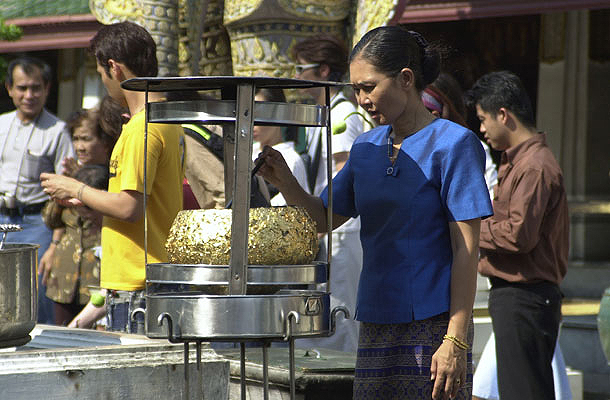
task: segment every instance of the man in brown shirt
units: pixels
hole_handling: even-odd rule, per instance
[[[467,94],[468,103],[475,106],[481,125],[480,130],[492,148],[503,151],[498,173],[498,183],[493,201],[494,215],[481,223],[479,272],[490,278],[492,285],[489,297],[489,309],[496,338],[496,352],[498,371],[498,387],[501,400],[554,399],[553,378],[551,364],[561,317],[561,296],[559,285],[567,270],[569,221],[566,196],[561,169],[545,141],[545,134],[536,132],[531,104],[519,78],[510,72],[503,71],[488,74],[479,79]]]

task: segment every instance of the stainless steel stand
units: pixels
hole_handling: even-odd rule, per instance
[[[232,210],[231,251],[230,264],[221,266],[205,265],[146,264],[147,283],[146,334],[152,338],[166,338],[171,342],[184,342],[185,398],[189,399],[189,342],[195,342],[197,347],[197,363],[199,371],[201,341],[231,341],[240,343],[241,398],[246,399],[245,350],[247,340],[263,341],[263,390],[265,399],[269,398],[268,365],[268,347],[272,341],[287,341],[289,345],[290,369],[290,395],[292,400],[296,397],[294,348],[295,340],[301,337],[329,336],[334,333],[336,315],[341,311],[347,319],[348,311],[343,306],[330,311],[330,263],[324,263],[289,266],[270,266],[248,265],[248,231],[251,171],[252,167],[252,132],[254,124],[273,125],[317,126],[326,128],[329,191],[328,232],[332,230],[332,209],[330,95],[330,87],[344,85],[340,83],[257,77],[179,77],[173,78],[136,78],[121,83],[124,89],[146,92],[146,122],[151,123],[175,123],[222,124],[235,129],[225,129],[225,180],[229,183],[224,187],[231,188]],[[323,87],[325,91],[326,105],[255,102],[254,97],[257,88],[306,88]],[[148,92],[220,90],[222,94],[222,100],[177,101],[148,103]],[[274,289],[270,294],[249,294],[248,289],[262,286]],[[331,235],[328,235],[328,258],[330,262]],[[185,285],[192,287],[189,291],[174,289]],[[227,295],[218,295],[219,290],[226,290]],[[197,395],[201,397],[201,384]],[[143,182],[146,188],[146,171]]]

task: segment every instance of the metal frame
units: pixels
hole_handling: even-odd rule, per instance
[[[234,134],[225,135],[225,150],[233,148],[233,163],[229,165],[225,156],[225,168],[232,171],[232,215],[231,256],[227,277],[226,269],[221,283],[228,287],[228,296],[180,294],[158,295],[147,292],[147,309],[154,308],[158,299],[164,306],[178,301],[181,312],[177,314],[159,310],[157,326],[162,328],[166,324],[167,334],[160,334],[173,342],[185,342],[185,394],[188,398],[188,358],[189,342],[197,342],[198,366],[201,340],[237,341],[241,343],[241,398],[245,399],[245,340],[263,340],[263,378],[264,398],[268,399],[267,348],[269,340],[289,341],[290,363],[290,387],[291,399],[295,398],[294,341],[297,337],[333,335],[336,315],[341,312],[348,318],[348,310],[339,306],[330,313],[330,269],[332,242],[332,163],[330,102],[330,87],[345,85],[337,82],[325,82],[263,77],[177,77],[173,78],[134,78],[121,83],[125,90],[145,91],[146,111],[146,125],[144,137],[144,187],[147,183],[146,163],[148,123],[154,122],[171,123],[234,124]],[[251,276],[257,280],[266,274],[248,264],[248,233],[252,148],[252,131],[254,123],[269,125],[321,126],[326,128],[327,152],[327,174],[329,190],[327,214],[327,264],[325,293],[307,290],[257,296],[247,295],[250,268],[257,272]],[[269,327],[260,327],[251,333],[229,323],[222,327],[229,331],[197,331],[197,327],[188,325],[189,315],[184,316],[186,323],[180,323],[185,306],[194,313],[198,307],[214,307],[215,303],[236,310],[250,305],[249,313],[276,308],[280,309],[279,321],[270,318],[282,327],[264,331]],[[326,106],[282,103],[254,102],[255,89],[262,88],[300,88],[325,87]],[[149,103],[148,92],[199,90],[219,90],[223,91],[223,100],[182,101]],[[147,237],[147,225],[145,217],[145,260],[148,278]],[[150,283],[147,277],[147,284],[175,282],[151,279]],[[292,310],[285,314],[282,307],[286,302]],[[147,319],[147,333],[155,334]],[[311,271],[302,275],[311,279]],[[215,266],[198,266],[212,270]],[[131,316],[144,311],[140,309],[133,312]],[[151,267],[171,264],[150,264]],[[144,198],[144,210],[146,210],[146,192]],[[189,329],[183,333],[181,326]],[[235,99],[229,99],[233,92]],[[309,268],[313,266],[293,266]]]

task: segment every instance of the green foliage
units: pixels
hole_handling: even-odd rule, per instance
[[[7,26],[1,18],[0,20],[0,40],[6,40],[13,41],[17,40],[22,36],[23,32],[20,27],[13,24]]]
[[[13,24],[7,26],[1,18],[0,20],[0,40],[4,40],[15,41],[21,38],[23,32],[21,28]],[[4,81],[5,76],[8,63],[4,57],[0,56],[0,81]]]

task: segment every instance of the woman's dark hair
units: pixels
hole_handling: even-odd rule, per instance
[[[72,112],[68,117],[66,121],[66,125],[71,136],[72,137],[76,128],[80,127],[86,120],[90,120],[92,122],[90,113],[85,109],[81,108]]]
[[[348,50],[345,43],[341,40],[334,36],[328,35],[316,35],[297,43],[291,50],[291,55],[294,60],[300,58],[309,63],[315,63],[328,65],[330,72],[328,81],[341,81],[347,72],[348,68],[347,58],[348,56]]]
[[[257,88],[255,95],[261,95],[266,101],[273,102],[277,102],[286,103],[286,98],[283,89],[277,88]]]
[[[118,102],[108,95],[106,95],[100,103],[98,112],[99,114],[98,120],[101,131],[113,138],[112,147],[121,133],[123,124],[124,124],[130,119],[124,116],[129,114],[129,110],[118,103]]]
[[[44,84],[47,85],[51,82],[52,76],[51,67],[45,62],[35,57],[28,56],[24,56],[15,59],[10,62],[7,69],[6,84],[10,87],[12,87],[14,82],[14,69],[19,65],[25,73],[28,76],[33,74],[35,68],[40,70]]]
[[[115,137],[113,133],[108,132],[104,127],[101,111],[102,105],[106,104],[103,99],[101,106],[90,109],[80,109],[72,112],[68,118],[66,123],[71,136],[73,138],[76,129],[84,124],[89,123],[93,134],[104,143],[109,150],[109,156],[120,133],[121,125],[118,126],[118,133]],[[105,107],[106,114],[110,111]],[[119,110],[123,110],[121,106]],[[116,101],[112,100],[117,105]],[[120,111],[118,115],[120,118]]]
[[[513,113],[525,126],[534,127],[535,123],[530,99],[519,77],[513,73],[508,71],[500,71],[486,74],[477,80],[471,89],[466,92],[465,98],[467,103],[470,107],[474,107],[478,104],[482,110],[495,117],[500,108],[504,107]]]
[[[286,103],[286,98],[283,89],[277,88],[258,88],[255,93],[257,95],[261,95],[264,101]],[[283,141],[292,141],[298,144],[298,127],[294,126],[283,126],[281,130],[282,134]]]
[[[201,93],[195,90],[174,90],[166,92],[165,97],[167,101],[191,101],[206,100],[210,100],[214,98],[206,94]]]
[[[350,63],[357,57],[365,60],[374,66],[381,72],[389,76],[395,76],[404,68],[409,68],[413,71],[415,78],[415,87],[420,91],[436,79],[440,71],[440,55],[436,48],[430,45],[418,32],[408,31],[398,26],[382,26],[374,29],[366,33],[354,47],[349,58]]]
[[[85,165],[78,169],[75,173],[73,177],[77,180],[86,184],[89,186],[102,190],[108,190],[109,171],[108,166],[105,165],[93,164],[90,165]]]
[[[457,113],[465,120],[467,113],[465,102],[464,103],[463,91],[457,80],[451,75],[442,71],[433,83],[429,85],[436,88],[446,96]]]
[[[90,50],[98,62],[105,70],[110,77],[110,68],[108,60],[111,59],[124,64],[134,74],[139,77],[155,77],[158,73],[158,63],[156,55],[156,45],[151,35],[143,27],[131,22],[122,22],[103,26],[90,41]]]

